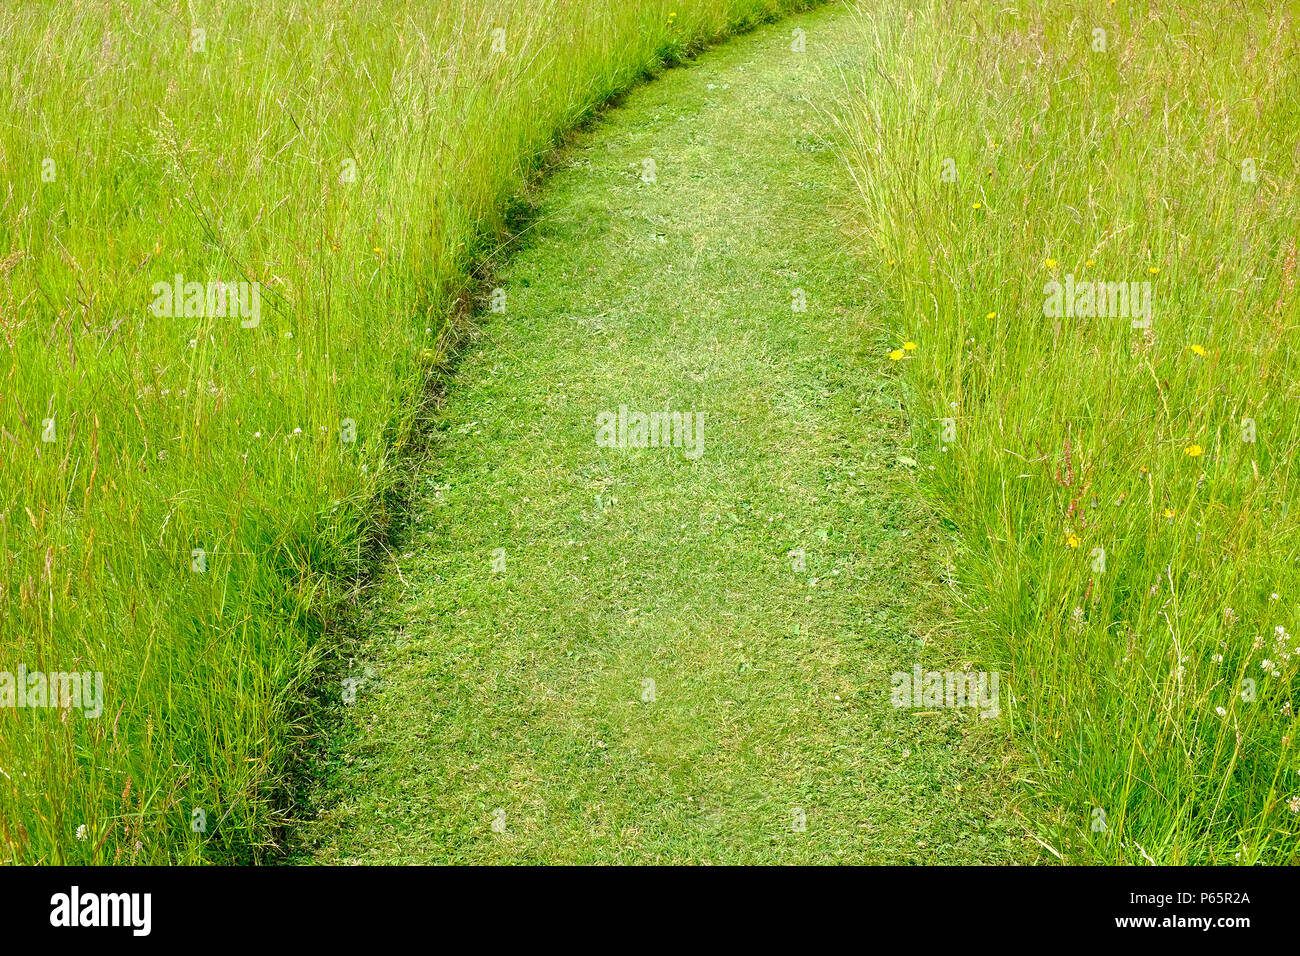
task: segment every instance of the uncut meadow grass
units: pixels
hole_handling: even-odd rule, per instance
[[[904,9],[868,3],[859,6],[865,65],[847,80],[839,115],[845,160],[860,189],[861,244],[881,290],[880,362],[910,387],[919,485],[948,521],[967,620],[1005,663],[1004,695],[1030,754],[1045,843],[1066,860],[1137,863],[1295,863],[1300,832],[1300,768],[1294,711],[1300,595],[1295,473],[1300,431],[1297,349],[1300,116],[1300,38],[1295,5],[1140,2],[988,4],[922,0]],[[1045,316],[1045,285],[1069,273],[1079,280],[1152,282],[1151,328],[1120,318]]]
[[[147,863],[258,860],[274,845],[303,704],[325,634],[386,517],[387,495],[448,338],[449,320],[478,287],[470,277],[504,237],[515,199],[561,135],[641,76],[732,30],[803,4],[793,0],[471,0],[369,3],[198,0],[193,4],[17,1],[0,10],[0,334],[0,601],[4,606],[0,668],[103,671],[107,703],[98,721],[56,711],[0,710],[0,860],[29,863]],[[263,293],[260,325],[244,329],[236,319],[155,318],[151,285],[179,274],[191,281],[259,281]],[[205,810],[206,832],[191,830],[193,810]],[[206,572],[191,570],[196,548],[206,552]],[[505,52],[492,52],[495,29],[504,29]]]

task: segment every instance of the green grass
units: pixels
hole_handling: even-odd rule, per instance
[[[634,93],[571,152],[537,199],[523,246],[498,275],[506,309],[480,315],[480,333],[453,377],[409,529],[365,609],[363,634],[339,678],[357,680],[355,703],[337,705],[344,732],[332,741],[313,806],[322,811],[302,832],[304,862],[610,863],[991,862],[1035,857],[1010,806],[1006,722],[978,720],[970,710],[898,710],[890,705],[891,674],[922,661],[928,669],[958,669],[981,648],[951,633],[946,591],[935,579],[936,527],[916,507],[897,447],[906,434],[897,381],[881,376],[865,336],[877,306],[837,218],[852,200],[818,113],[861,48],[845,12],[830,8],[746,36]],[[598,447],[596,415],[622,406],[705,413],[703,454],[693,460],[680,449]],[[806,30],[807,52],[791,51],[793,28]],[[792,311],[793,289],[805,290],[807,312]],[[655,160],[655,183],[640,180],[645,158]],[[796,570],[790,551],[804,548],[807,570]]]
[[[408,2],[289,4],[272,0],[61,4],[15,1],[0,10],[0,595],[0,670],[103,671],[107,710],[97,721],[70,712],[0,709],[0,860],[29,863],[154,863],[258,860],[273,845],[284,808],[286,778],[324,634],[389,516],[390,493],[456,310],[467,307],[470,269],[496,248],[514,197],[561,134],[641,76],[726,33],[798,4],[780,0]],[[263,310],[255,328],[229,318],[160,318],[150,313],[154,284],[182,274],[187,280],[260,282]],[[206,833],[190,830],[194,810],[207,813]],[[206,552],[206,571],[193,571],[195,550]]]
[[[54,4],[15,0],[0,17],[0,669],[103,672],[104,714],[0,707],[0,861],[23,863],[249,862],[274,858],[291,823],[300,860],[511,862],[999,862],[1049,853],[1073,863],[1294,863],[1300,850],[1300,766],[1294,715],[1300,599],[1296,514],[1300,47],[1296,3],[868,1],[764,29],[638,91],[574,149],[543,193],[532,186],[562,141],[620,91],[730,34],[807,4],[801,0],[380,0],[361,15],[338,1]],[[966,663],[1001,673],[1003,720],[889,707],[892,674],[914,666],[959,672]],[[622,406],[704,412],[704,454],[597,446],[594,416]],[[259,282],[261,319],[154,315],[155,283]],[[1151,282],[1153,319],[1045,314],[1045,283]],[[386,546],[399,552],[368,594],[360,585]],[[318,781],[300,774],[325,731]],[[467,334],[473,339],[447,383],[447,357]]]
[[[1300,450],[1297,380],[1297,157],[1300,153],[1300,41],[1295,3],[922,3],[862,6],[859,25],[866,56],[840,101],[844,155],[860,189],[860,247],[887,302],[878,366],[908,390],[919,485],[947,521],[970,628],[1001,642],[1023,746],[1033,759],[1044,836],[1065,859],[1119,863],[1295,863],[1300,837],[1300,772],[1295,711],[1300,585],[1294,463]],[[1154,307],[1149,329],[1121,317],[1045,316],[1045,284],[1069,275],[1110,282],[1151,281]]]

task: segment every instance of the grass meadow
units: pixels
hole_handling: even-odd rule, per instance
[[[621,91],[709,43],[812,0],[382,0],[362,8],[332,0],[8,0],[0,17],[0,672],[102,673],[102,711],[10,706],[0,684],[0,862],[65,865],[277,862],[321,717],[344,695],[328,666],[365,576],[384,555],[449,357],[476,310],[493,309],[492,275],[533,205],[528,198],[553,149]],[[1048,858],[1079,864],[1288,864],[1300,854],[1300,759],[1294,702],[1300,658],[1299,497],[1300,407],[1300,4],[1260,2],[868,0],[853,4],[854,52],[823,66],[842,71],[838,101],[812,104],[832,127],[854,228],[846,232],[873,299],[861,348],[906,405],[911,441],[897,463],[944,532],[941,560],[959,617],[928,622],[998,666],[1024,788],[1025,825]],[[678,213],[626,192],[665,235]],[[755,598],[755,633],[774,616]]]
[[[92,720],[73,710],[0,709],[0,860],[24,863],[151,863],[261,860],[274,844],[325,634],[388,519],[399,463],[425,409],[426,388],[475,289],[475,273],[499,246],[517,197],[561,135],[639,77],[733,30],[800,5],[786,0],[467,0],[369,3],[198,0],[192,3],[16,1],[0,9],[0,527],[0,668],[104,673],[104,713]],[[204,318],[208,283],[242,283],[261,289],[258,313]],[[179,281],[183,294],[168,315],[159,290]]]
[[[1120,2],[998,3],[920,1],[904,5],[862,4],[858,21],[867,50],[840,103],[841,146],[860,195],[861,245],[880,292],[879,361],[909,388],[919,488],[950,529],[952,576],[963,600],[963,621],[1002,658],[1046,847],[1068,862],[1219,864],[1295,863],[1300,835],[1300,770],[1295,709],[1300,589],[1296,464],[1300,450],[1297,263],[1300,215],[1300,26],[1295,3]]]

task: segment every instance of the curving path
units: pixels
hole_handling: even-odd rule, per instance
[[[878,315],[845,219],[847,179],[823,138],[841,63],[856,64],[851,15],[833,7],[754,31],[635,91],[570,148],[544,188],[522,247],[500,275],[505,311],[489,312],[453,379],[410,532],[371,605],[363,679],[315,801],[321,813],[302,833],[304,850],[316,862],[482,862],[486,863],[1005,862],[1031,856],[1009,806],[1005,722],[977,721],[970,712],[897,710],[889,704],[893,671],[960,666],[942,586],[936,584],[932,526],[914,506],[898,456],[907,436]],[[621,409],[695,413],[683,447],[618,447]],[[791,50],[794,29],[806,31],[806,51]]]

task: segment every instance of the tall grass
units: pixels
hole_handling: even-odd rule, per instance
[[[1295,863],[1300,835],[1300,766],[1295,709],[1300,643],[1299,499],[1293,467],[1300,449],[1297,264],[1300,136],[1300,33],[1294,4],[1180,2],[995,3],[918,0],[904,8],[865,2],[859,20],[866,48],[862,72],[850,78],[842,111],[845,157],[860,189],[863,245],[882,290],[881,362],[905,380],[914,404],[919,483],[954,530],[954,560],[969,623],[999,648],[1015,698],[1011,712],[1031,757],[1041,839],[1065,859],[1131,863]],[[1152,316],[1048,314],[1049,281],[1151,282]]]
[[[362,6],[337,1],[227,0],[44,3],[16,0],[0,12],[0,544],[0,670],[103,671],[105,713],[0,708],[0,860],[57,863],[257,860],[274,839],[295,720],[325,629],[359,566],[366,541],[385,520],[384,499],[457,305],[469,296],[471,270],[500,240],[515,198],[549,147],[616,91],[703,42],[802,3],[793,0],[382,0]],[[247,327],[237,318],[154,316],[155,282],[260,282],[261,322]]]

